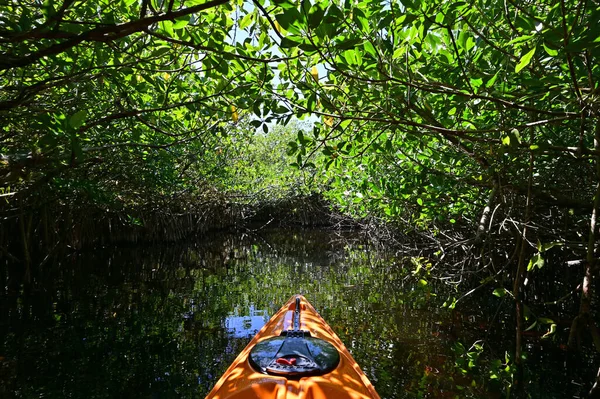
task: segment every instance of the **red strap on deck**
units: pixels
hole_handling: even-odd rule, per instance
[[[297,360],[296,358],[292,358],[288,359],[282,357],[277,359],[276,358],[276,363],[281,364],[287,365],[292,366],[290,365],[295,365]]]

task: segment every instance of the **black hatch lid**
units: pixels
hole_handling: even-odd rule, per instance
[[[308,331],[300,330],[300,298],[296,297],[294,320],[294,329],[285,331],[279,336],[264,340],[255,345],[250,353],[249,361],[253,368],[260,372],[273,375],[285,376],[289,378],[299,378],[304,376],[321,375],[328,373],[336,368],[340,360],[339,352],[332,344],[322,339],[312,337]]]

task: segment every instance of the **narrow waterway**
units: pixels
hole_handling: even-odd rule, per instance
[[[320,231],[271,230],[258,233],[222,236],[183,245],[108,249],[68,254],[34,272],[31,285],[23,285],[23,272],[16,266],[1,265],[0,330],[0,398],[202,398],[263,323],[293,294],[303,293],[340,336],[383,398],[497,398],[511,379],[506,367],[506,352],[512,350],[513,331],[509,317],[501,318],[502,300],[488,292],[453,310],[446,305],[461,294],[437,277],[428,260],[385,251],[352,235]],[[538,337],[530,337],[526,347],[530,356],[526,367],[531,398],[576,398],[593,376],[593,358],[586,359],[564,370],[564,355],[557,344],[548,345]]]

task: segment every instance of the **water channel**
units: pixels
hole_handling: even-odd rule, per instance
[[[186,244],[103,249],[65,255],[34,272],[31,285],[22,285],[22,272],[12,266],[0,265],[0,398],[203,398],[223,372],[267,319],[292,295],[302,292],[343,340],[383,398],[500,398],[509,379],[504,365],[506,353],[512,351],[513,330],[509,316],[502,316],[502,300],[490,294],[469,297],[454,310],[442,305],[461,294],[435,276],[427,260],[387,251],[354,235],[314,230],[272,230],[245,234],[225,235]],[[564,371],[564,356],[559,345],[535,338],[527,342],[527,369],[529,396],[537,398],[577,398],[594,376],[594,359],[590,357]]]

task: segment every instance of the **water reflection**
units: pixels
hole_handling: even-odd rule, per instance
[[[234,338],[252,338],[266,323],[270,319],[266,311],[267,310],[257,310],[251,303],[246,315],[240,316],[240,307],[236,307],[233,314],[228,315],[225,319],[225,328],[229,335]]]
[[[492,362],[504,359],[505,351],[511,351],[513,330],[509,317],[495,316],[499,307],[511,305],[491,295],[469,298],[454,312],[440,306],[455,294],[453,288],[433,278],[425,261],[382,252],[350,234],[342,235],[319,231],[271,231],[252,236],[224,236],[187,245],[103,250],[67,256],[34,272],[32,285],[22,286],[22,270],[17,266],[0,266],[0,398],[121,398],[202,398],[270,315],[295,293],[304,294],[345,343],[383,398],[439,398],[496,397],[503,381],[489,377]],[[563,372],[561,353],[537,340],[531,342],[529,368],[533,398],[562,398],[580,394],[594,375],[592,355]],[[484,350],[478,358],[472,349],[475,342],[484,339]]]

